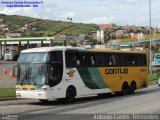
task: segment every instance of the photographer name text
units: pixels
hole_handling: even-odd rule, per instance
[[[25,1],[2,1],[1,0],[0,5],[2,5],[6,7],[38,7],[43,4],[44,4],[44,1],[35,1],[37,0],[33,1],[27,1],[23,0]]]

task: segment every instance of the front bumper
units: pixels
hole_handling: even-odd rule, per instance
[[[16,97],[19,98],[25,98],[38,99],[50,99],[49,95],[47,91],[37,91],[39,90],[35,91],[29,90],[31,91],[27,90],[29,91],[21,91],[17,90],[16,93]]]

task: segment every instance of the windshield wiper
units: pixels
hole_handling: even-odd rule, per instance
[[[21,85],[23,85],[24,80],[28,80],[28,84],[29,84],[29,80],[33,77],[31,77],[32,75],[30,74],[34,74],[30,72],[31,70],[29,68],[28,70],[21,82]],[[33,80],[35,79],[32,80],[34,85],[36,86],[37,85],[35,81]]]
[[[21,84],[22,86],[25,79],[26,81],[29,77],[29,72],[27,72],[21,82]]]
[[[28,82],[32,77],[33,79],[32,80],[34,85],[37,86],[37,84],[34,80],[33,76],[34,76],[32,72],[31,73],[32,69],[32,68],[28,70],[30,74],[29,74],[28,78]]]
[[[34,85],[37,86],[37,83],[33,80],[35,79],[32,80]],[[30,76],[29,79],[31,78]]]

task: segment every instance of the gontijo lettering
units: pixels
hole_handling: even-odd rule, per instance
[[[128,74],[128,68],[111,68],[109,69],[105,69],[105,74],[108,74],[106,75],[111,74]]]

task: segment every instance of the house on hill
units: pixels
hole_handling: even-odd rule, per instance
[[[99,29],[104,29],[102,30],[109,29],[115,29],[119,27],[115,24],[113,23],[110,24],[101,24],[97,25],[99,26]]]

